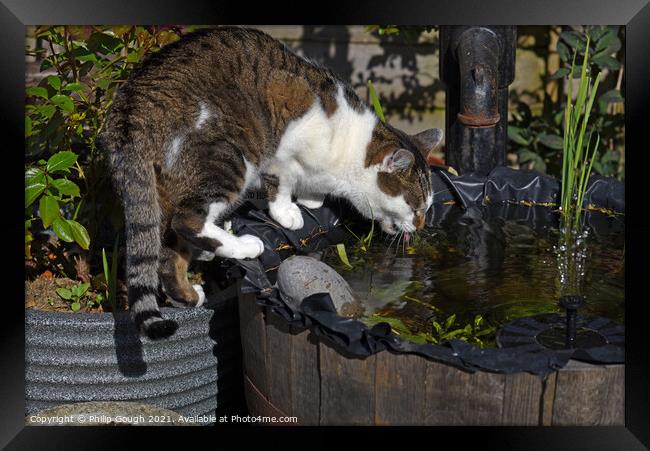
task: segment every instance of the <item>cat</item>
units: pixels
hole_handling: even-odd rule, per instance
[[[194,32],[148,56],[116,92],[97,142],[108,154],[113,184],[122,201],[125,215],[127,284],[130,310],[140,331],[153,340],[173,335],[178,325],[162,316],[157,302],[163,291],[173,299],[198,307],[206,298],[200,285],[191,285],[186,277],[189,263],[198,254],[237,259],[256,258],[265,250],[261,239],[251,235],[235,236],[219,226],[251,187],[266,189],[270,216],[283,227],[294,230],[304,227],[301,211],[292,198],[309,209],[320,208],[326,195],[345,198],[364,216],[378,221],[385,232],[392,234],[422,229],[432,199],[430,170],[426,158],[442,139],[442,130],[433,129],[411,136],[379,120],[376,114],[335,73],[293,52],[281,42],[260,31],[238,27],[220,27]]]

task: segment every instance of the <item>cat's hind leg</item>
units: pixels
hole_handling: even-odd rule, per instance
[[[161,249],[159,264],[159,275],[162,283],[165,289],[166,294],[176,301],[180,301],[190,305],[198,307],[203,304],[205,297],[203,289],[200,285],[194,285],[190,284],[187,275],[188,266],[191,259],[191,252],[186,246],[178,245],[176,249],[164,245]],[[177,241],[182,241],[179,237]]]

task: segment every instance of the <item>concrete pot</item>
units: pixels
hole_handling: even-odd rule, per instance
[[[211,310],[202,307],[181,309],[162,308],[163,315],[177,322],[179,326],[175,334],[167,340],[152,341],[137,334],[133,323],[126,312],[98,314],[88,313],[47,312],[35,310],[26,310],[26,356],[25,360],[26,398],[26,415],[64,404],[91,401],[124,401],[141,402],[172,410],[184,416],[209,415],[237,400],[241,387],[241,353],[237,326],[236,305],[229,303]]]

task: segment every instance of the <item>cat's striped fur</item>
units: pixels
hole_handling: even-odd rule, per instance
[[[326,193],[347,198],[364,216],[377,218],[388,233],[423,227],[424,213],[431,203],[431,182],[425,155],[441,140],[441,131],[433,129],[413,137],[382,123],[353,90],[330,71],[292,52],[282,43],[261,32],[237,27],[223,27],[191,34],[148,57],[117,92],[100,136],[100,144],[109,152],[114,184],[123,201],[126,223],[127,280],[131,310],[138,325],[152,339],[171,335],[177,325],[161,317],[157,302],[161,285],[170,297],[192,304],[202,303],[202,293],[187,282],[186,268],[195,253],[235,258],[257,257],[264,249],[257,237],[230,235],[219,226],[250,187],[263,184],[268,193],[270,215],[286,228],[297,229],[303,226],[302,216],[291,195],[310,209],[321,205]]]

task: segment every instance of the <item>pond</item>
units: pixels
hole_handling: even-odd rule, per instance
[[[375,231],[371,244],[364,249],[353,235],[345,243],[345,253],[351,266],[344,263],[337,247],[326,248],[322,259],[343,276],[365,309],[360,320],[370,326],[382,321],[388,322],[395,333],[406,339],[422,343],[440,343],[455,337],[484,347],[494,347],[497,329],[516,318],[559,311],[558,301],[560,294],[558,263],[556,248],[558,241],[557,215],[547,207],[528,207],[514,206],[508,209],[479,206],[464,211],[457,207],[431,211],[427,226],[407,242]],[[622,324],[624,320],[624,220],[594,211],[590,216],[594,225],[589,230],[584,285],[586,304],[578,314],[589,316],[602,316]],[[349,226],[357,236],[368,232],[369,225]]]

